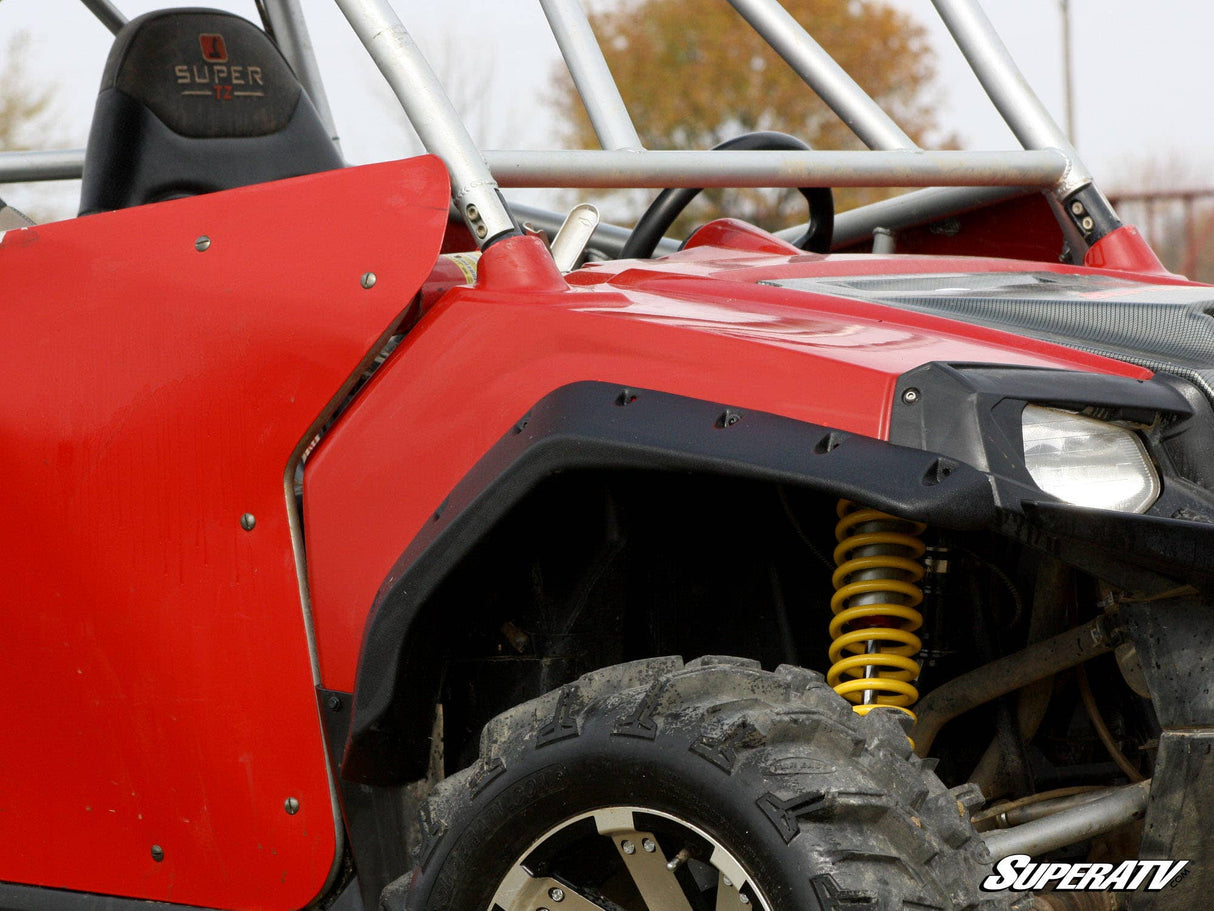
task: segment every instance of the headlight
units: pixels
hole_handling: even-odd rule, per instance
[[[1145,512],[1160,494],[1159,478],[1137,434],[1122,427],[1057,409],[1028,405],[1023,409],[1022,422],[1025,464],[1030,475],[1040,488],[1073,505],[1131,512]]]

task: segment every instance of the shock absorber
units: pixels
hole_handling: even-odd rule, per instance
[[[915,718],[910,708],[919,697],[914,682],[921,671],[915,658],[923,645],[916,633],[924,620],[917,608],[924,596],[918,583],[925,573],[920,560],[926,550],[920,536],[927,526],[842,500],[838,504],[834,561],[838,567],[831,578],[835,589],[832,601],[828,683],[862,715],[879,706],[894,707]]]

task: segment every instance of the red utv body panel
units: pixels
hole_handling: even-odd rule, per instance
[[[0,546],[5,566],[4,658],[11,683],[0,762],[0,880],[222,908],[299,908],[320,892],[333,866],[338,840],[292,537],[288,467],[322,415],[409,305],[437,257],[450,204],[446,171],[438,158],[430,157],[329,173],[10,232],[0,246],[0,298],[5,309],[0,464],[4,485]],[[359,281],[368,270],[378,277],[369,291]],[[211,239],[204,253],[194,243],[202,234]]]
[[[378,589],[404,549],[476,461],[540,398],[568,383],[592,379],[666,392],[772,413],[875,437],[885,437],[897,376],[929,361],[986,362],[1068,368],[1145,378],[1148,370],[1020,336],[877,305],[755,284],[760,279],[813,275],[1024,270],[1023,261],[965,258],[792,255],[769,235],[726,222],[705,236],[747,245],[749,251],[700,245],[666,261],[608,263],[560,277],[535,238],[503,240],[484,254],[477,287],[452,290],[422,319],[309,459],[306,471],[305,519],[311,592],[325,687],[353,690],[365,619]]]

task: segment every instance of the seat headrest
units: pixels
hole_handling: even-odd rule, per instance
[[[275,133],[285,128],[298,103],[302,89],[284,58],[265,33],[239,16],[209,9],[177,9],[150,12],[131,21],[119,33],[103,74],[101,91],[115,87],[145,105],[168,127],[179,135],[198,138],[251,137]]]

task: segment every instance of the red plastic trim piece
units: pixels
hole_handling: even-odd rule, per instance
[[[516,291],[557,291],[568,290],[568,286],[542,241],[535,236],[516,236],[506,238],[494,244],[485,251],[479,262],[477,287],[482,290],[503,292]]]
[[[1134,225],[1123,225],[1099,240],[1089,248],[1083,263],[1090,267],[1120,271],[1144,273],[1155,275],[1173,275],[1163,265]]]
[[[722,218],[710,222],[694,232],[686,244],[685,248],[710,246],[780,255],[797,255],[806,252],[768,232],[740,220],[729,218]]]

